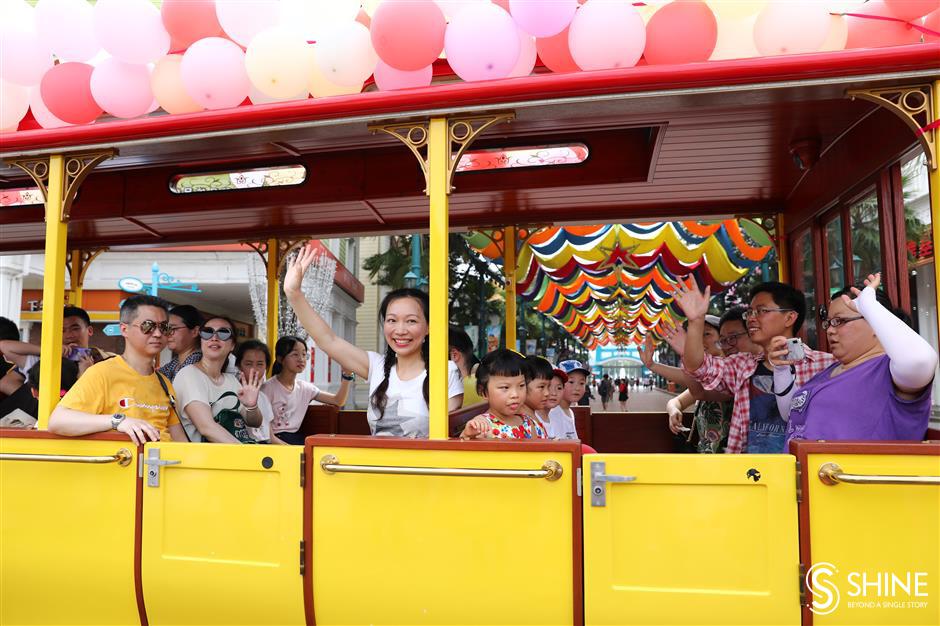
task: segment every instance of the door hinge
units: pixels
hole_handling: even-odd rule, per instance
[[[796,499],[798,504],[802,503],[803,494],[802,493],[802,488],[801,479],[802,475],[800,462],[796,461],[795,471],[796,481]]]
[[[582,497],[582,468],[578,467],[576,471],[576,492],[578,497]]]
[[[305,541],[301,539],[300,543],[299,558],[300,556],[299,572],[302,577],[305,573],[305,560],[306,554]]]
[[[306,462],[306,458],[305,453],[302,452],[300,455],[300,484],[301,488],[305,488],[306,471],[305,473]]]
[[[801,561],[799,564],[799,603],[801,607],[808,606],[807,599],[805,582],[806,572],[806,567]]]

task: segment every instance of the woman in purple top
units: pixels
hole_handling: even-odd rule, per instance
[[[937,352],[900,317],[904,312],[894,310],[888,296],[876,289],[880,283],[880,274],[868,276],[864,289],[844,289],[833,296],[822,326],[826,331],[832,355],[839,360],[795,391],[785,388],[779,401],[790,407],[787,439],[862,440],[921,440],[926,431],[931,407],[930,387],[938,362]],[[776,366],[774,389],[781,389],[786,382],[787,366]],[[770,354],[774,357],[786,352],[785,348]]]

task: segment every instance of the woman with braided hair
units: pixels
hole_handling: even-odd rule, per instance
[[[366,415],[373,435],[427,438],[429,433],[428,332],[428,298],[423,291],[408,288],[391,291],[383,300],[380,307],[380,318],[387,347],[384,354],[364,350],[353,345],[336,334],[306,301],[300,288],[304,272],[315,259],[317,252],[308,245],[288,267],[284,283],[285,294],[301,323],[320,348],[347,371],[351,371],[369,381],[370,399]],[[448,394],[450,411],[460,407],[463,399],[463,387],[458,368],[452,361],[448,361]]]

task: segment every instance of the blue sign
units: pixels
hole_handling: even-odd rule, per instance
[[[103,332],[106,336],[121,336],[120,324],[114,323],[116,324],[109,324],[104,327]]]
[[[159,295],[159,290],[174,291],[179,291],[191,293],[201,293],[201,291],[196,283],[185,283],[181,282],[176,278],[160,271],[158,263],[154,262],[152,266],[151,283],[145,283],[137,277],[125,277],[118,280],[118,287],[123,291],[131,293],[142,293],[146,292],[154,296]]]

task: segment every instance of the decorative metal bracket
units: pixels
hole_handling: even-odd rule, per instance
[[[66,262],[66,268],[70,276],[70,281],[73,286],[80,286],[84,284],[85,276],[89,266],[100,254],[109,250],[108,246],[98,248],[73,250],[72,253],[79,252],[78,271],[78,276],[72,276],[73,267],[72,266],[72,254],[70,253]]]
[[[302,238],[300,239],[277,239],[277,248],[276,261],[279,275],[283,269],[288,255],[295,250],[309,242],[310,238]],[[257,252],[261,258],[266,268],[267,267],[269,254],[267,239],[259,242],[247,241],[242,242]]]
[[[116,155],[118,150],[112,149],[101,151],[67,154],[63,155],[65,179],[61,218],[63,222],[69,219],[71,206],[83,181],[96,166],[103,161]],[[48,179],[50,171],[50,156],[32,158],[12,159],[5,162],[9,165],[17,167],[26,173],[35,183],[39,188],[45,202],[48,202]]]
[[[509,122],[516,117],[512,112],[481,116],[454,118],[448,118],[448,139],[450,144],[451,156],[448,166],[448,194],[454,190],[453,177],[457,166],[463,154],[480,134],[493,125],[503,122]],[[424,120],[389,124],[370,125],[369,129],[371,133],[383,132],[397,139],[411,151],[418,161],[426,182],[425,194],[429,195],[429,172],[427,158],[427,147],[429,135],[429,120]]]
[[[891,88],[848,90],[846,96],[853,99],[857,98],[872,102],[893,112],[915,133],[927,156],[928,165],[933,171],[938,168],[937,149],[940,128],[927,128],[938,119],[938,103],[934,101],[932,87],[929,83]]]
[[[549,227],[549,225],[521,225],[516,227],[516,234],[517,254],[519,254],[523,248],[534,235]],[[496,228],[476,231],[485,236],[497,247],[501,254],[505,254],[504,246],[505,226]]]

